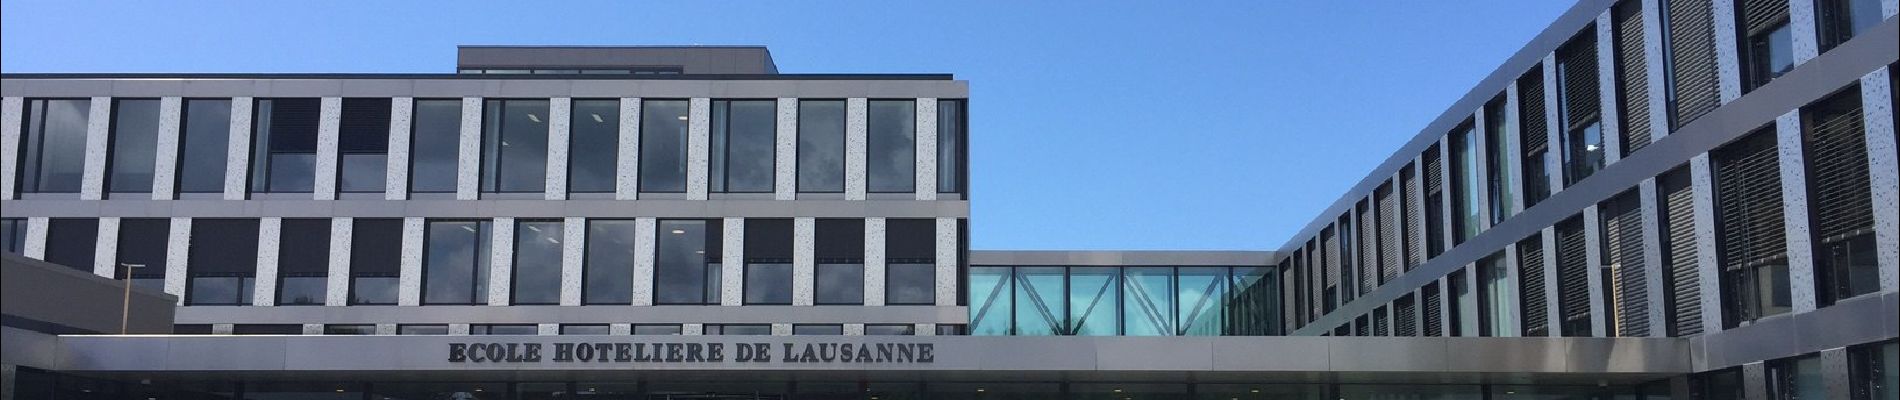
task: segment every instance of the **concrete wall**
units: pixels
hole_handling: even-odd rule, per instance
[[[122,283],[75,269],[28,258],[10,253],[0,253],[0,312],[6,319],[6,327],[60,334],[81,333],[120,333],[121,313],[126,297]],[[126,332],[140,334],[171,333],[176,297],[162,293],[135,287],[130,294],[130,312]]]

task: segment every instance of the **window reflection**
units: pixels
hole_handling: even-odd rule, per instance
[[[678,193],[685,191],[689,117],[689,104],[687,100],[644,100],[642,107],[641,126],[639,182],[641,192]]]
[[[549,101],[544,99],[509,99],[505,100],[487,100],[484,106],[483,157],[481,172],[482,192],[543,192],[546,187],[546,163],[548,140]]]
[[[412,127],[410,184],[412,192],[424,193],[456,192],[462,110],[462,101],[455,99],[419,99],[414,101]]]
[[[315,164],[320,108],[320,100],[316,98],[257,99],[254,118],[254,153],[252,159],[252,192],[259,193],[279,192],[302,193],[312,192],[315,176]]]
[[[85,99],[31,99],[27,103],[22,145],[20,191],[26,193],[78,193],[82,179],[90,101]]]
[[[571,107],[568,188],[572,193],[605,193],[615,191],[616,185],[619,144],[619,100],[574,100]]]
[[[157,148],[157,139],[159,127],[159,99],[122,99],[116,101],[112,111],[110,173],[106,180],[111,193],[151,193]]]
[[[813,193],[835,193],[844,191],[845,100],[804,100],[799,103],[797,164],[798,178],[798,191]]]
[[[712,104],[712,128],[710,162],[711,192],[770,192],[774,190],[775,179],[776,119],[776,102],[769,100],[719,100]]]
[[[465,305],[486,304],[488,290],[489,248],[489,221],[429,221],[426,231],[423,298],[423,304]]]
[[[190,99],[184,101],[183,118],[177,176],[179,193],[214,193],[223,191],[229,149],[230,117],[231,101],[227,99]]]

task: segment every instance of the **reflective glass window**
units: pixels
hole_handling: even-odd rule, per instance
[[[776,121],[776,102],[771,100],[719,100],[712,104],[712,128],[710,160],[711,192],[770,192],[774,190],[775,179]]]
[[[129,264],[130,275],[134,286],[157,291],[163,291],[170,230],[170,218],[121,218],[119,228],[116,259],[114,265],[114,279],[125,279]]]
[[[31,99],[26,102],[24,130],[22,134],[21,153],[20,191],[24,193],[78,193],[82,182],[90,105],[87,99]]]
[[[278,258],[278,282],[276,304],[281,306],[298,305],[323,305],[326,299],[328,267],[331,233],[331,219],[287,218],[281,220]]]
[[[410,191],[418,193],[442,193],[455,192],[457,188],[458,165],[461,121],[463,112],[462,101],[457,99],[416,99],[413,106],[412,131],[410,158]]]
[[[229,153],[231,100],[227,99],[186,99],[183,104],[183,120],[177,176],[179,193],[217,193],[223,191]]]
[[[121,99],[115,101],[110,133],[111,139],[109,174],[106,179],[110,193],[150,193],[153,185],[159,126],[159,99]]]
[[[303,193],[312,192],[315,176],[315,164],[320,113],[320,100],[316,98],[281,98],[277,99],[259,99],[255,105],[253,121],[252,192],[261,193],[276,192]]]
[[[188,259],[188,278],[185,305],[250,305],[253,295],[253,279],[255,275],[258,247],[258,219],[210,219],[200,218],[192,220]]]
[[[655,304],[719,304],[720,263],[721,259],[718,248],[721,235],[721,220],[660,220],[657,224],[654,276]]]
[[[916,131],[915,126],[915,102],[911,100],[874,100],[868,102],[866,151],[867,177],[867,190],[871,192],[912,192],[915,188]]]
[[[1159,336],[1172,335],[1177,331],[1173,312],[1175,308],[1174,278],[1172,268],[1164,267],[1129,267],[1123,269],[1123,300],[1124,336]]]
[[[505,100],[487,100],[484,106],[483,153],[481,188],[483,192],[543,192],[546,188],[546,169],[548,138],[549,101],[544,99],[509,99]]]
[[[1120,284],[1121,272],[1119,268],[1111,267],[1071,267],[1069,271],[1068,294],[1069,313],[1067,326],[1073,335],[1098,336],[1112,336],[1120,334]]]
[[[860,219],[816,219],[815,224],[815,234],[814,300],[816,304],[844,305],[849,304],[863,304],[864,278],[864,221]]]
[[[743,284],[744,304],[790,304],[792,285],[792,255],[793,219],[746,219],[744,246],[745,266]]]
[[[585,250],[586,254],[583,270],[583,304],[632,304],[632,273],[634,261],[634,240],[636,233],[636,222],[632,220],[588,220]]]
[[[403,220],[396,218],[354,218],[353,222],[350,259],[350,274],[349,303],[353,305],[396,305],[398,301],[402,251]]]
[[[1008,335],[1012,332],[1011,328],[1014,296],[1012,283],[1014,275],[1012,269],[1007,267],[983,267],[971,266],[969,270],[968,282],[969,282],[967,303],[970,308],[970,321],[969,332],[973,335]]]
[[[829,193],[844,192],[845,102],[840,100],[804,100],[799,102],[797,164],[799,192]]]
[[[1065,272],[1063,267],[1016,267],[1015,272],[1015,334],[1029,336],[1068,335],[1072,331],[1066,325],[1065,313],[1067,309],[1065,287]]]
[[[619,147],[620,100],[606,99],[602,100],[573,100],[571,104],[570,126],[568,190],[574,193],[610,193],[616,190],[617,168]]]
[[[644,100],[642,105],[641,126],[639,184],[641,192],[676,193],[685,192],[689,127],[689,102],[685,100]]]
[[[487,304],[490,234],[490,221],[444,221],[427,221],[422,297],[424,304],[462,305]]]
[[[1229,280],[1227,267],[1182,267],[1177,269],[1178,297],[1177,305],[1179,320],[1179,331],[1181,335],[1214,336],[1221,335],[1225,320]]]
[[[967,133],[964,128],[966,124],[966,110],[967,102],[963,100],[940,100],[938,106],[937,159],[938,191],[945,193],[962,193],[963,176],[965,176],[963,143]]]
[[[391,113],[391,98],[346,98],[341,101],[338,147],[338,189],[342,192],[383,192],[386,188],[386,176]]]
[[[531,305],[544,305],[559,304],[560,300],[562,255],[564,236],[563,222],[559,220],[521,220],[516,222],[513,273],[511,294],[513,298],[512,304]]]

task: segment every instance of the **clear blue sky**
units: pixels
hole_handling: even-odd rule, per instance
[[[756,44],[769,46],[782,72],[948,72],[970,82],[972,100],[973,249],[1269,249],[1277,247],[1572,4],[1561,0],[1137,2],[895,1],[452,2],[214,1],[193,2],[8,0],[0,4],[0,72],[452,72],[457,44]]]

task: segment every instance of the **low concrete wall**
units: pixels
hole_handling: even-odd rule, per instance
[[[56,334],[97,333],[120,333],[121,315],[125,293],[121,282],[63,266],[8,253],[0,254],[0,314],[4,315],[6,327]],[[135,287],[130,294],[130,315],[126,332],[136,334],[162,334],[171,332],[175,313],[176,296]]]

